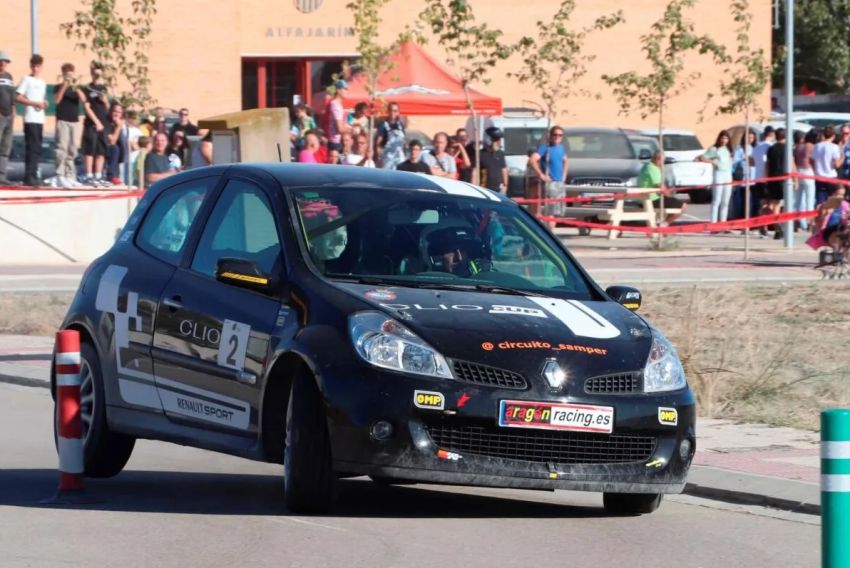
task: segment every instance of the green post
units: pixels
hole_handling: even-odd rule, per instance
[[[822,568],[843,568],[850,567],[850,409],[826,409],[821,414],[821,498],[822,524]]]

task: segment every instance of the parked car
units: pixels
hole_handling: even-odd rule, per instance
[[[579,127],[564,129],[564,144],[569,160],[566,182],[573,185],[636,186],[637,180],[642,164],[639,158],[649,159],[652,152],[646,152],[641,156],[636,152],[624,130],[618,128]]]
[[[637,134],[631,131],[627,131],[627,135],[632,146],[642,163],[648,161],[654,155],[658,148],[657,138],[641,134]],[[670,157],[666,157],[664,173],[667,187],[673,187],[673,173],[670,166],[675,160]]]
[[[666,180],[671,187],[694,187],[705,188],[687,192],[692,202],[703,203],[710,201],[710,187],[713,182],[713,170],[711,164],[694,161],[705,152],[705,148],[694,132],[685,130],[677,129],[663,129],[664,154],[668,164],[666,170],[670,173]],[[636,132],[658,139],[658,129],[641,129]]]
[[[7,180],[14,183],[19,183],[24,180],[25,168],[25,143],[24,134],[14,135],[12,141],[12,147],[7,170]],[[55,140],[53,136],[45,135],[43,138],[41,155],[38,169],[40,180],[46,180],[55,176]]]
[[[750,129],[754,131],[760,140],[762,133],[766,126],[770,126],[775,129],[786,127],[786,122],[782,119],[777,119],[773,116],[770,121],[758,123],[749,124]],[[726,129],[730,134],[733,149],[739,146],[745,131],[745,124],[738,124]],[[813,126],[803,122],[793,122],[793,128],[794,132],[800,132],[804,134],[811,130]]]
[[[826,126],[837,126],[850,123],[850,113],[828,112],[795,112],[793,115],[795,122],[807,124],[816,128],[822,128]],[[772,120],[785,121],[785,115],[771,116]]]

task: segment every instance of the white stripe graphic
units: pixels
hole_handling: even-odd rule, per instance
[[[55,360],[56,365],[79,365],[81,362],[81,357],[80,352],[67,352],[65,353],[56,353]]]
[[[850,441],[843,441],[839,442],[833,441],[821,442],[821,459],[850,459]]]
[[[539,297],[528,297],[527,299],[538,305],[558,319],[576,336],[603,339],[610,339],[620,335],[619,329],[607,320],[586,305],[576,301]]]
[[[850,493],[850,474],[830,474],[821,476],[821,492],[831,492]]]
[[[59,471],[72,474],[81,474],[84,470],[84,459],[83,440],[78,438],[67,438],[59,436],[57,439],[57,445],[59,457]]]
[[[428,181],[437,185],[443,189],[448,193],[454,195],[473,197],[480,199],[488,199],[488,196],[481,191],[477,190],[474,186],[455,180],[433,176],[426,174],[417,174],[427,178]]]
[[[61,374],[56,374],[56,386],[80,386],[81,382],[80,375],[79,373],[70,374]]]

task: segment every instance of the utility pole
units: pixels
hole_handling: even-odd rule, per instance
[[[790,176],[793,170],[793,95],[794,39],[794,0],[786,0],[785,23],[786,58],[785,69],[786,119],[785,172],[788,177],[785,182],[784,195],[785,211],[789,212],[794,209],[793,204],[793,185],[794,181]],[[785,223],[784,234],[785,246],[788,251],[792,250],[794,245],[794,221],[789,220]]]
[[[38,0],[31,0],[31,55],[39,53],[38,32]]]

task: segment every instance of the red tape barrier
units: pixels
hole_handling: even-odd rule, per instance
[[[607,231],[634,232],[648,234],[672,234],[718,232],[729,230],[739,230],[804,219],[809,219],[817,216],[817,211],[805,211],[766,215],[730,221],[686,224],[663,227],[654,227],[613,225],[565,218],[546,216],[538,217],[541,221],[566,225],[580,228],[601,229]]]
[[[88,201],[110,199],[136,198],[145,194],[144,190],[112,192],[105,193],[101,192],[93,195],[47,196],[5,197],[0,196],[0,205],[39,204],[51,203]]]

